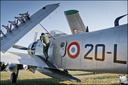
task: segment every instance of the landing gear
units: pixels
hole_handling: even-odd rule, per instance
[[[18,75],[18,73],[16,74],[13,72],[11,75],[10,83],[11,82],[12,83],[16,83]]]
[[[16,83],[18,76],[19,70],[22,69],[23,69],[23,65],[12,65],[14,66],[10,66],[10,68],[12,72],[10,80],[11,83]]]

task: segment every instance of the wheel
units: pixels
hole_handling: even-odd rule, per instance
[[[16,83],[17,77],[18,76],[14,73],[11,74],[11,80],[10,78],[11,83]]]

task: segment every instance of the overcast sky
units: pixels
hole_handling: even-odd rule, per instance
[[[42,21],[41,20],[41,24],[49,31],[54,30],[59,30],[65,33],[70,34],[71,34],[71,32],[65,16],[64,13],[64,11],[72,9],[74,9],[78,10],[81,17],[86,27],[87,26],[88,26],[90,31],[94,31],[104,29],[109,28],[114,26],[114,20],[118,17],[122,15],[127,14],[127,1],[1,1],[1,25],[1,29],[5,34],[6,30],[2,27],[2,25],[9,25],[8,21],[13,21],[15,16],[18,16],[19,13],[24,13],[28,11],[31,16],[33,14],[44,6],[50,4],[56,3],[60,3],[60,7],[59,7],[52,13],[46,18]],[[17,45],[26,46],[26,47],[33,41],[33,37],[36,29],[37,31],[38,29],[38,39],[42,32],[46,32],[39,26],[41,25],[37,25],[19,41],[16,43]],[[126,24],[127,22],[127,17],[124,18],[120,20],[120,24]]]

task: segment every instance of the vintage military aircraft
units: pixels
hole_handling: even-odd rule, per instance
[[[119,25],[119,20],[126,15],[119,17],[115,20],[115,27],[110,28],[102,30],[91,32],[88,31],[88,27],[85,27],[79,15],[77,10],[69,10],[64,12],[65,14],[70,27],[73,34],[71,35],[57,31],[51,31],[49,35],[47,32],[47,34],[50,38],[51,42],[50,43],[49,52],[48,50],[49,57],[48,61],[45,61],[45,58],[43,52],[43,46],[40,40],[36,40],[36,36],[34,39],[34,42],[29,45],[28,48],[23,46],[15,45],[16,42],[28,32],[36,25],[42,20],[50,13],[60,5],[57,4],[51,4],[53,5],[48,5],[44,7],[33,15],[29,17],[27,13],[22,15],[23,17],[26,16],[25,20],[21,17],[16,19],[20,19],[21,23],[11,30],[8,30],[7,34],[3,34],[1,38],[1,62],[11,63],[13,63],[9,65],[10,71],[12,71],[11,78],[11,82],[14,83],[16,82],[19,70],[23,68],[23,64],[28,65],[28,69],[32,72],[34,73],[36,70],[44,74],[52,77],[55,78],[73,81],[80,82],[81,80],[75,77],[74,77],[68,73],[68,70],[72,70],[96,72],[117,73],[128,74],[128,68],[127,70],[128,62],[128,47],[127,49],[128,44],[127,39],[128,41],[128,35],[127,37],[128,31],[127,24],[121,25]],[[12,46],[17,49],[26,50],[28,51],[28,54],[9,52],[6,51]],[[54,38],[50,37],[51,34]]]

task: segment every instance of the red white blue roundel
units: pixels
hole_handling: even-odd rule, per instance
[[[80,46],[78,42],[73,42],[69,44],[67,48],[67,52],[68,56],[72,59],[74,59],[78,57],[80,53]]]

